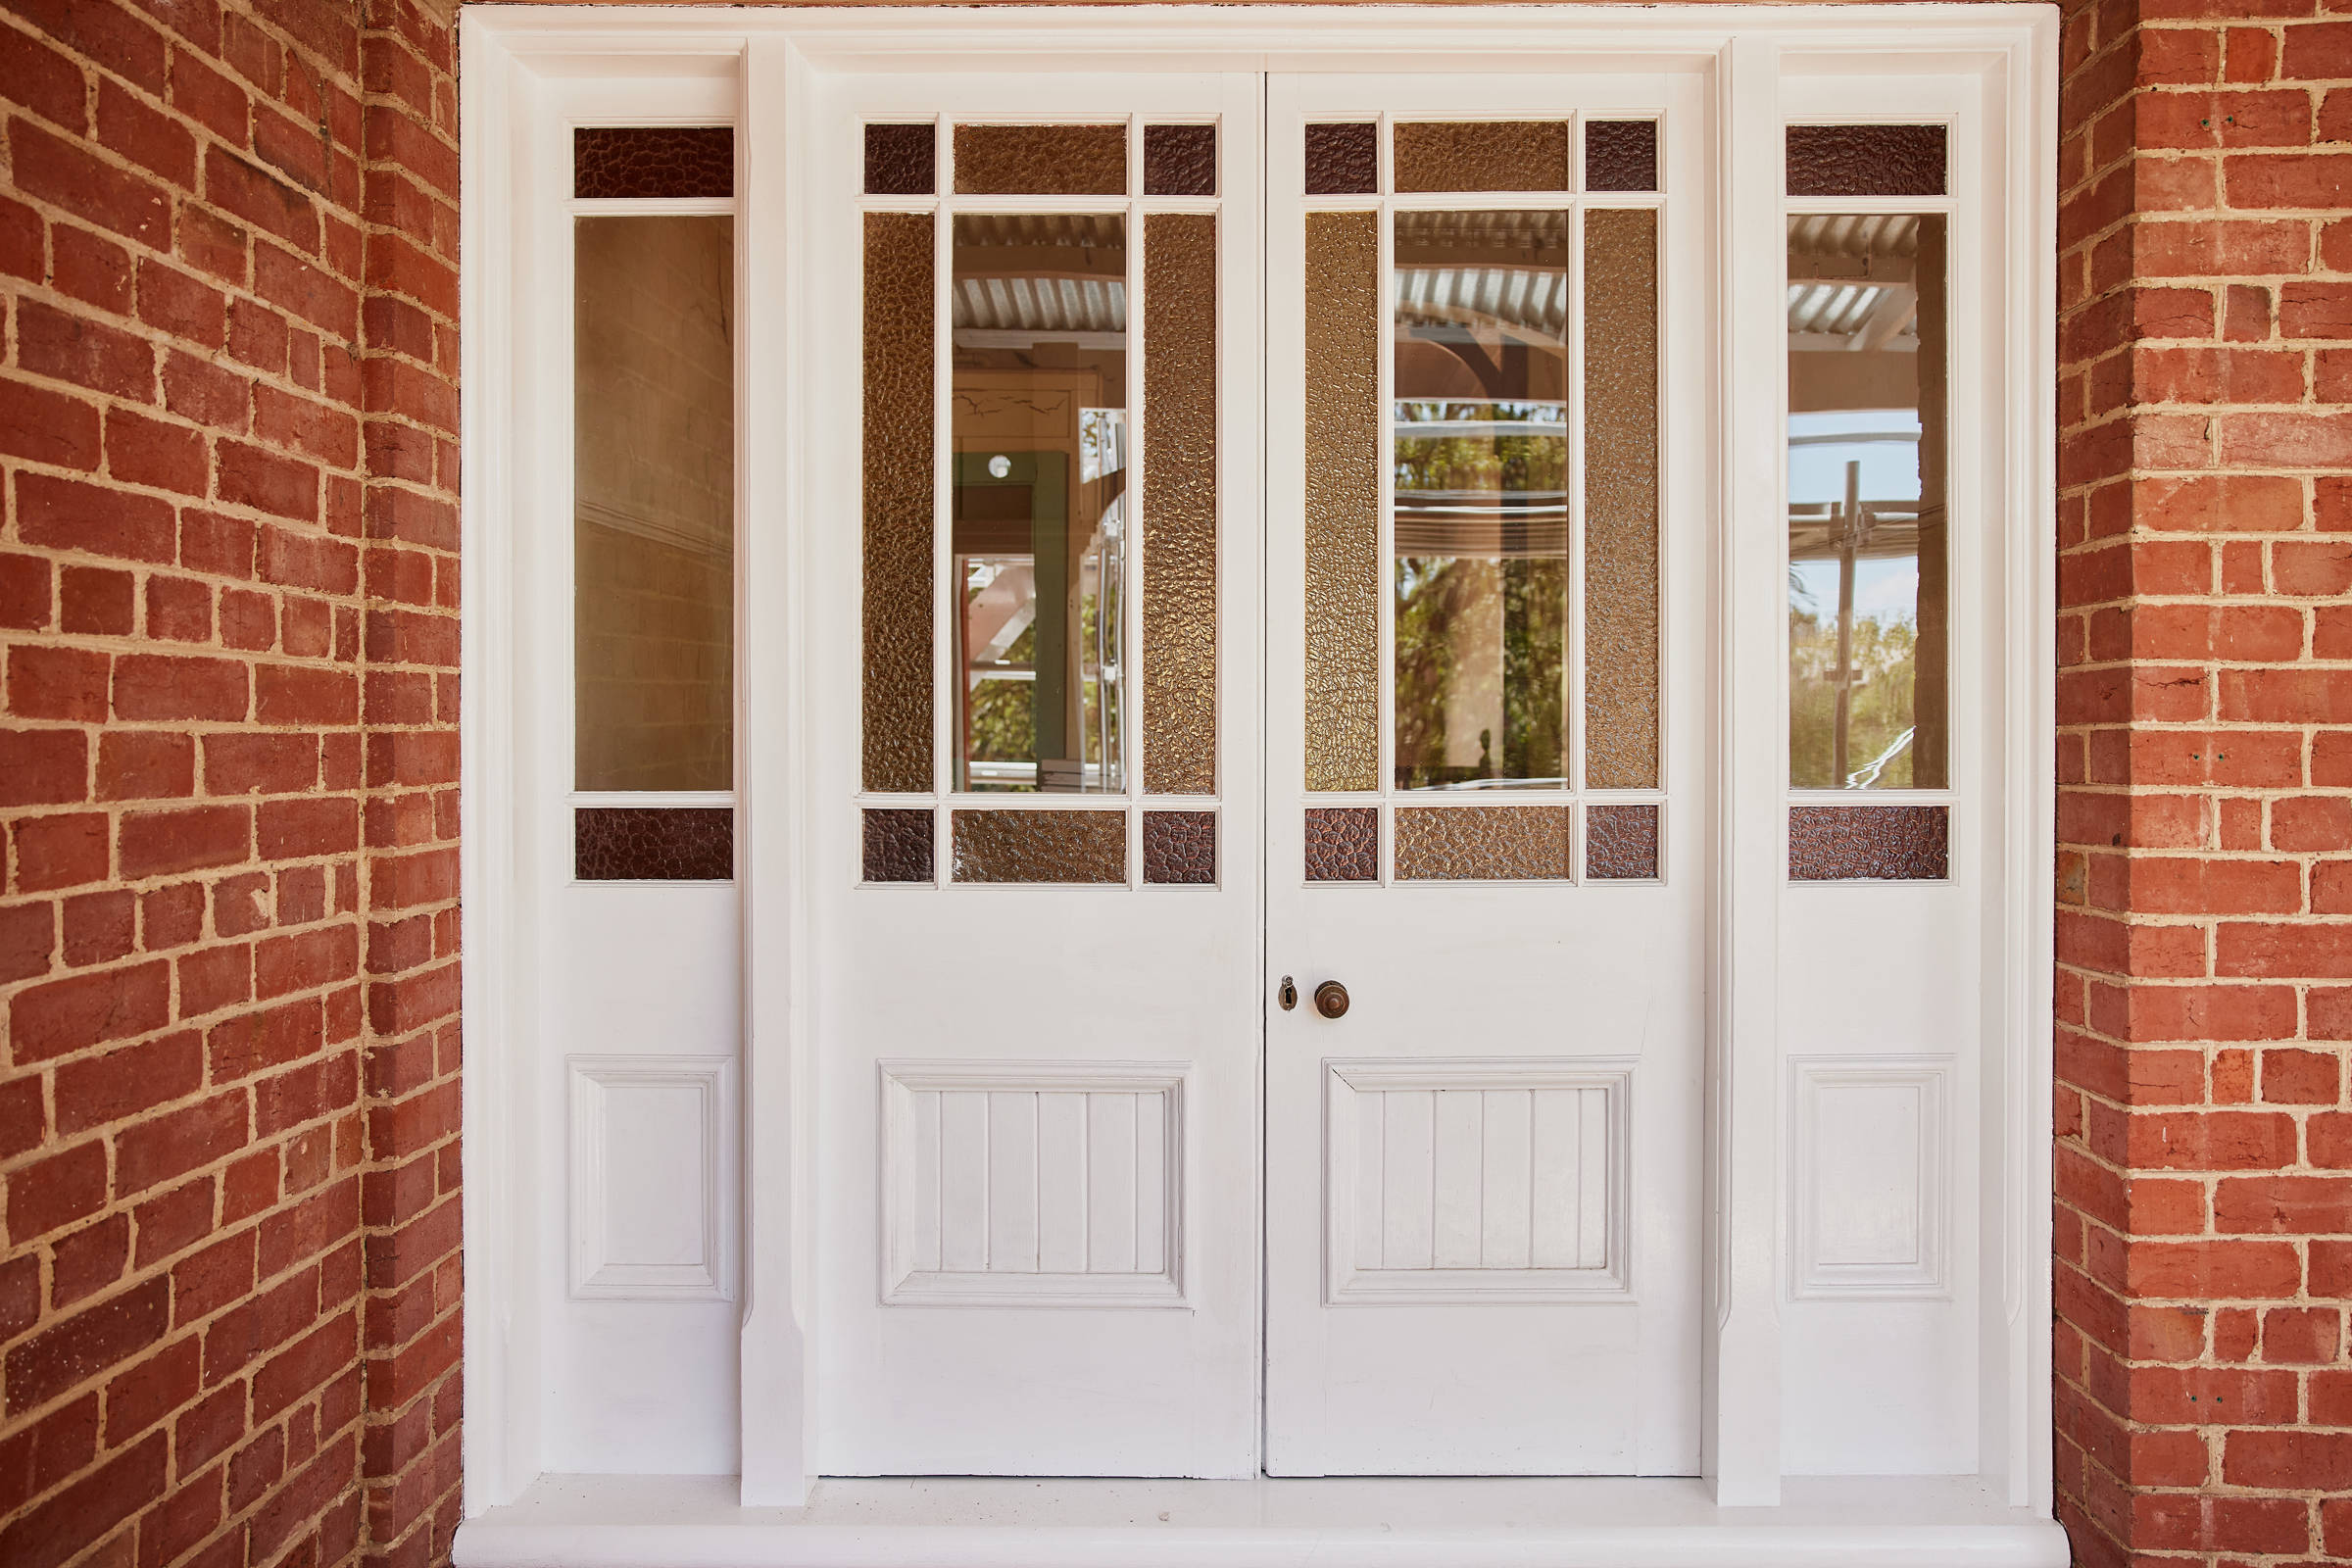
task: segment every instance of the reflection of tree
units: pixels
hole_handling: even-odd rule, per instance
[[[1856,617],[1853,628],[1854,678],[1849,716],[1849,760],[1855,769],[1881,755],[1912,726],[1916,623],[1909,615],[1885,618]],[[1839,788],[1846,782],[1834,776],[1833,760],[1837,696],[1838,627],[1835,614],[1825,616],[1799,603],[1792,592],[1790,612],[1790,719],[1791,782],[1801,788]],[[1892,760],[1876,784],[1898,789],[1912,786],[1912,757],[1907,749]]]
[[[982,679],[974,684],[968,699],[970,757],[973,761],[1034,762],[1036,753],[1034,701],[1035,683],[1032,679]],[[1004,663],[1029,664],[1035,657],[1035,623],[1023,629],[1004,653]],[[1014,785],[1009,788],[1028,789],[1033,785]]]

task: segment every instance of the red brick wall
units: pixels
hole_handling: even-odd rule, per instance
[[[453,36],[440,0],[7,0],[0,22],[0,269],[7,296],[0,397],[0,804],[7,857],[0,896],[0,1563],[30,1568],[79,1559],[122,1564],[419,1563],[445,1556],[456,1510],[458,1414],[456,134]]]
[[[2076,10],[2067,23],[2060,280],[2062,352],[2057,1240],[2057,1429],[2062,1510],[2082,1564],[2352,1560],[2352,1370],[2344,1333],[2352,1297],[2352,1121],[2345,1067],[2352,1032],[2352,23],[2312,0],[2130,0]]]

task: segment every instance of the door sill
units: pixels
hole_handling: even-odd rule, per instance
[[[2066,1568],[2068,1540],[2052,1519],[2004,1504],[1979,1477],[1789,1479],[1780,1508],[1719,1508],[1697,1479],[1350,1479],[1206,1481],[912,1479],[820,1481],[806,1508],[740,1508],[732,1477],[543,1476],[514,1503],[489,1509],[462,1525],[453,1547],[456,1568],[1174,1568],[1213,1563],[1223,1568]]]

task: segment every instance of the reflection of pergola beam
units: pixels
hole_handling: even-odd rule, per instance
[[[1857,352],[1874,352],[1883,348],[1911,322],[1918,313],[1917,289],[1906,285],[1886,288],[1853,337],[1852,349]]]

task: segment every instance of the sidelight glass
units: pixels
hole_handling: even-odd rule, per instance
[[[734,489],[733,220],[720,215],[578,218],[574,230],[574,788],[591,791],[725,790],[733,787],[732,716]]]
[[[1596,789],[1653,789],[1660,783],[1659,429],[1657,215],[1654,211],[1599,209],[1585,216],[1585,498],[1584,581],[1586,786]]]
[[[1790,808],[1788,825],[1788,875],[1795,881],[1941,880],[1949,877],[1949,808],[1942,806],[1803,806]]]
[[[574,197],[592,199],[640,198],[728,198],[734,194],[734,132],[732,126],[667,126],[581,127],[574,129]]]
[[[933,218],[927,214],[868,213],[864,218],[862,528],[862,784],[868,792],[922,793],[932,789],[933,658]]]
[[[1791,196],[1943,195],[1947,184],[1947,127],[1940,124],[1794,124],[1786,128],[1787,192]]]
[[[1567,786],[1570,773],[1566,710],[1569,572],[1567,488],[1568,293],[1572,248],[1570,216],[1561,212],[1408,212],[1396,215],[1394,360],[1394,654],[1395,787],[1407,790]]]
[[[869,123],[865,128],[864,165],[864,191],[870,195],[931,195],[936,187],[937,135],[932,123]]]
[[[1789,781],[1794,787],[1855,790],[1945,787],[1949,783],[1946,439],[1945,220],[1940,216],[1811,215],[1788,219],[1788,583],[1789,654]]]
[[[1216,788],[1217,711],[1217,219],[1213,215],[1154,214],[1145,218],[1144,505],[1143,622],[1144,785],[1148,793],[1211,794]],[[1206,126],[1153,126],[1150,130],[1214,130]]]
[[[1379,547],[1378,232],[1372,213],[1314,213],[1306,216],[1304,314],[1305,629],[1305,788],[1311,791],[1361,791],[1378,788],[1379,619]]]

